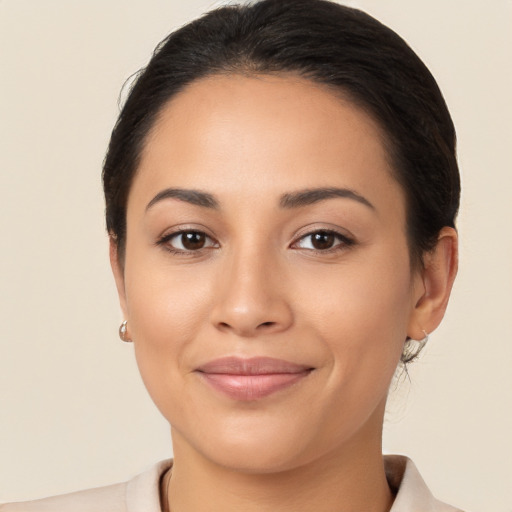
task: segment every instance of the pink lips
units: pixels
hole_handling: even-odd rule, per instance
[[[313,368],[282,360],[265,357],[258,357],[247,359],[235,357],[227,357],[208,362],[195,370],[211,386],[232,399],[248,401],[260,399],[286,388],[296,383],[309,375]]]

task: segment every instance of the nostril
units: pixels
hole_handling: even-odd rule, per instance
[[[260,323],[260,327],[269,327],[275,325],[275,322],[268,321],[270,322],[265,322],[261,324]]]

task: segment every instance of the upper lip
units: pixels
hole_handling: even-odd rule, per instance
[[[213,360],[198,367],[196,371],[204,373],[219,374],[244,375],[257,375],[295,373],[300,373],[314,369],[312,367],[295,363],[289,361],[267,357],[260,357],[244,358],[231,356]]]

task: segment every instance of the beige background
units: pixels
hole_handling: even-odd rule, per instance
[[[100,167],[117,111],[117,96],[125,78],[147,62],[154,45],[170,31],[214,5],[210,0],[44,0],[0,0],[0,220],[1,224],[0,369],[0,501],[26,499],[124,480],[170,453],[168,427],[149,400],[137,374],[131,347],[118,341],[116,331],[121,318],[107,261],[107,241],[104,233]],[[442,87],[458,128],[460,161],[464,193],[459,224],[461,236],[461,270],[445,323],[434,335],[422,359],[411,372],[411,383],[404,381],[392,395],[385,431],[385,450],[412,455],[437,496],[474,512],[512,512],[512,222],[511,121],[512,3],[508,0],[362,0],[349,3],[367,10],[404,36],[430,67]]]

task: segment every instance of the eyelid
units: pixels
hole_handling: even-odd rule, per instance
[[[186,234],[197,234],[204,235],[204,237],[212,242],[208,247],[211,247],[215,245],[215,241],[208,235],[206,233],[194,230],[186,230],[170,234],[170,235],[166,236],[167,242],[177,239]],[[207,247],[201,247],[195,251],[190,249],[177,249],[185,252],[196,252]]]
[[[201,224],[194,224],[179,224],[172,226],[168,227],[164,230],[157,237],[158,240],[165,238],[185,232],[196,232],[203,233],[210,238],[215,239],[215,237],[212,233],[210,229],[205,226]]]
[[[179,225],[165,230],[162,235],[158,236],[155,245],[160,246],[169,252],[181,255],[187,255],[192,256],[197,255],[203,251],[220,247],[219,243],[206,227],[199,225]],[[179,249],[172,247],[169,243],[172,239],[186,233],[200,233],[204,235],[214,243],[207,247],[200,248],[196,250]]]
[[[295,236],[289,248],[295,248],[298,250],[302,250],[310,252],[323,253],[323,254],[346,249],[356,244],[356,240],[353,235],[338,227],[331,226],[327,227],[324,223],[324,225],[310,225],[300,230]],[[340,242],[328,249],[312,249],[299,247],[295,247],[301,240],[320,232],[331,234],[337,237]]]
[[[354,236],[346,230],[338,226],[334,226],[326,224],[314,224],[303,227],[294,235],[293,240],[289,245],[290,249],[303,250],[309,252],[315,252],[324,254],[341,250],[346,249],[356,244],[356,240]],[[155,245],[160,246],[167,250],[176,254],[187,255],[191,256],[198,255],[203,251],[220,248],[220,244],[216,237],[212,235],[209,229],[202,225],[192,225],[179,225],[168,228],[156,240]],[[194,250],[192,249],[180,249],[172,247],[169,243],[173,238],[185,233],[190,233],[192,232],[204,234],[211,241],[211,245]],[[319,232],[328,233],[333,235],[339,240],[333,247],[325,249],[316,249],[297,247],[297,244],[306,237],[311,236]]]
[[[327,223],[314,223],[303,227],[298,230],[293,236],[293,240],[294,242],[298,240],[303,237],[319,232],[325,232],[332,233],[341,237],[348,240],[356,241],[356,237],[351,232],[346,229],[339,226]]]

